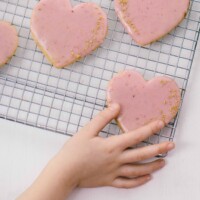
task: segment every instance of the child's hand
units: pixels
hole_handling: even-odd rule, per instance
[[[164,127],[164,123],[160,121],[153,122],[137,130],[128,133],[107,138],[102,138],[98,136],[99,132],[113,119],[117,117],[120,109],[118,105],[114,105],[111,107],[106,109],[99,114],[87,125],[78,133],[68,141],[57,155],[52,159],[39,177],[35,182],[19,199],[39,200],[40,199],[46,200],[63,199],[76,187],[87,187],[110,186],[121,188],[132,188],[143,184],[150,180],[150,174],[164,166],[164,160],[161,159],[156,161],[144,164],[137,163],[166,152],[174,148],[174,143],[170,142],[165,142],[160,144],[134,149],[128,148],[139,143],[155,133]]]
[[[138,164],[138,162],[166,152],[174,148],[174,144],[170,142],[135,149],[128,148],[139,143],[155,133],[164,127],[164,123],[161,121],[154,122],[135,131],[117,136],[110,137],[105,139],[98,136],[99,132],[114,118],[116,118],[119,112],[119,105],[114,105],[114,106],[106,109],[98,115],[76,135],[72,139],[67,142],[59,154],[62,159],[62,164],[65,169],[67,174],[69,167],[74,179],[76,179],[77,186],[82,187],[112,186],[122,188],[129,188],[138,186],[145,183],[150,180],[150,174],[164,166],[164,160],[158,160],[150,163],[142,164]]]

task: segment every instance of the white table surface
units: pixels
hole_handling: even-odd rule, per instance
[[[175,150],[167,156],[167,166],[162,170],[154,174],[152,181],[141,187],[127,190],[123,189],[106,188],[88,189],[78,189],[72,193],[69,200],[120,200],[124,199],[129,200],[190,200],[200,200],[200,112],[200,42],[199,44],[193,65],[189,83],[182,110],[175,138],[175,141],[177,146]],[[48,161],[61,147],[68,138],[69,137],[38,129],[0,119],[0,200],[11,200],[16,198],[26,187],[30,185]]]

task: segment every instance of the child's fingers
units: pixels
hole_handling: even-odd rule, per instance
[[[124,151],[121,155],[120,161],[123,163],[132,163],[141,161],[157,156],[157,155],[165,153],[173,149],[175,146],[173,142],[162,142],[164,143],[152,145],[144,147],[138,148],[139,149],[128,150]]]
[[[120,106],[117,104],[112,104],[111,106],[107,108],[102,111],[87,124],[82,130],[86,131],[90,135],[94,136],[98,135],[99,132],[112,120],[118,116],[120,110]]]
[[[157,170],[161,169],[165,164],[164,160],[162,159],[148,163],[142,164],[131,164],[123,165],[119,170],[119,175],[117,176],[124,177],[130,178],[143,176],[147,174],[150,174]]]
[[[143,141],[147,138],[154,134],[164,127],[164,123],[161,121],[156,121],[149,124],[138,129],[125,134],[119,135],[111,138],[110,140],[113,140],[114,144],[115,142],[116,147],[120,148],[125,149],[129,147],[133,146]]]
[[[139,177],[132,179],[122,178],[118,178],[113,181],[112,186],[118,188],[128,188],[126,189],[136,187],[146,183],[147,182],[151,179],[151,176],[150,175],[146,175],[144,176]]]

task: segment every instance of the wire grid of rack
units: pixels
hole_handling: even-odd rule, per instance
[[[105,107],[106,103],[106,89],[108,81],[112,78],[114,74],[125,69],[134,69],[141,73],[146,79],[150,79],[156,76],[165,75],[175,79],[182,91],[182,100],[183,100],[199,35],[200,4],[200,0],[192,0],[189,11],[187,16],[181,24],[169,34],[159,41],[146,47],[138,47],[124,29],[117,17],[114,10],[114,2],[109,0],[91,0],[100,5],[107,14],[109,27],[107,36],[104,43],[94,52],[80,61],[65,69],[56,69],[50,65],[41,52],[36,46],[30,34],[30,19],[33,8],[39,0],[0,0],[0,20],[5,20],[10,22],[17,28],[19,35],[19,46],[16,53],[7,65],[0,70],[0,118],[2,118],[64,134],[72,135],[77,132],[79,128],[85,125],[94,115]],[[175,120],[159,133],[147,140],[145,144],[157,143],[164,141],[173,140],[179,114],[178,114]],[[120,130],[113,121],[100,134],[105,137],[109,134],[119,134]],[[71,4],[75,5],[83,1],[74,0]]]

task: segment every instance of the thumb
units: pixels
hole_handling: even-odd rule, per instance
[[[90,136],[97,136],[100,131],[111,121],[118,116],[120,110],[120,106],[119,105],[114,103],[115,104],[112,104],[107,108],[102,111],[87,124],[82,130],[87,132]]]

